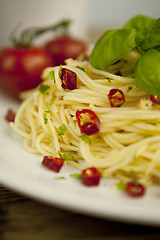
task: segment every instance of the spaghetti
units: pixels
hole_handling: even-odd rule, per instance
[[[112,177],[127,181],[134,178],[147,185],[160,181],[160,107],[152,102],[147,94],[136,87],[134,78],[132,71],[139,56],[137,52],[131,52],[118,62],[110,67],[107,71],[98,70],[92,67],[88,61],[67,59],[65,67],[77,74],[77,89],[69,90],[63,88],[59,74],[61,66],[51,68],[47,68],[42,72],[43,84],[47,87],[44,93],[40,91],[39,87],[31,91],[23,94],[24,100],[16,114],[14,123],[11,123],[11,127],[20,135],[24,138],[23,146],[28,151],[32,153],[38,153],[47,156],[68,153],[73,157],[74,161],[68,158],[67,163],[81,170],[87,167],[97,167],[101,172],[103,177],[107,178]],[[101,123],[100,131],[88,137],[91,142],[86,142],[81,137],[81,133],[76,120],[76,111],[82,109],[90,109],[97,115]],[[124,92],[125,102],[122,107],[111,107],[107,95],[113,87]],[[63,134],[59,134],[59,128],[65,126]],[[115,74],[121,70],[122,76]]]

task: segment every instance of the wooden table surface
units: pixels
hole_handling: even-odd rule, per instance
[[[88,216],[82,215],[47,205],[25,197],[7,189],[1,186],[0,187],[0,240],[48,240],[52,239],[57,240],[73,240],[105,240],[103,239],[111,240],[135,240],[160,239],[160,228],[156,227],[151,227],[125,223],[108,220],[100,219]]]

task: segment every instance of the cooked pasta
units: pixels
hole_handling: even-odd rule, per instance
[[[65,66],[58,66],[51,68],[46,68],[42,73],[43,82],[48,88],[43,94],[38,88],[23,94],[24,100],[16,114],[15,123],[11,123],[11,127],[20,135],[24,138],[23,147],[29,152],[46,156],[57,156],[61,153],[71,153],[75,161],[66,160],[67,163],[81,170],[87,167],[95,167],[99,169],[104,178],[114,177],[125,181],[135,178],[147,185],[160,181],[160,107],[152,102],[147,94],[136,87],[134,77],[132,71],[136,62],[138,57],[138,53],[131,52],[125,57],[105,71],[99,70],[92,67],[88,61],[74,60],[68,59]],[[100,132],[87,137],[92,141],[89,143],[84,141],[81,137],[81,132],[78,126],[75,114],[77,110],[88,109],[94,111],[100,120]],[[74,72],[77,74],[77,89],[70,90],[62,88],[62,82],[59,75],[60,69],[64,67]],[[120,107],[111,107],[107,96],[110,90],[115,88],[123,91],[125,98],[125,103]],[[64,134],[59,134],[59,127],[65,126]],[[122,76],[116,74],[120,69]],[[49,74],[54,72],[54,76]]]

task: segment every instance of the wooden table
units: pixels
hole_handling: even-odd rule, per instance
[[[160,239],[160,228],[136,225],[113,221],[107,220],[86,216],[71,212],[51,206],[46,205],[44,204],[15,193],[1,186],[0,187],[0,240],[62,240],[60,239],[67,240],[105,240],[103,239],[112,240],[135,240]]]

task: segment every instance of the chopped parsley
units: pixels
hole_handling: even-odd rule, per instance
[[[73,155],[69,152],[67,152],[63,154],[60,153],[60,150],[58,153],[60,157],[61,158],[66,160],[73,161],[77,163],[78,163],[78,161],[74,159]]]
[[[144,139],[151,137],[153,137],[151,135],[148,135],[144,136]]]
[[[70,160],[74,161],[74,158],[72,154],[68,152],[67,152],[63,154],[62,153],[62,157],[66,160]]]
[[[62,65],[60,65],[59,72],[59,78],[61,78],[62,69]]]
[[[129,86],[127,92],[131,91],[133,88],[132,86]]]
[[[89,144],[93,143],[92,142],[92,141],[86,134],[82,134],[81,136],[80,134],[80,138],[85,142]]]
[[[47,124],[48,123],[47,112],[44,112],[43,115],[44,123]]]
[[[111,84],[111,79],[107,79],[107,82]]]
[[[41,85],[40,83],[39,90],[43,95],[50,87],[50,86],[42,83]]]
[[[58,135],[64,135],[64,131],[65,132],[67,128],[66,128],[65,124],[62,124],[58,129]]]
[[[77,68],[85,72],[85,69],[79,66],[76,66]]]
[[[62,176],[60,177],[56,177],[53,179],[60,180],[65,180],[66,178]]]
[[[134,170],[131,169],[129,172],[130,174],[134,174]]]
[[[51,97],[49,104],[50,105],[52,106],[53,105],[55,100],[52,98]]]
[[[50,80],[55,80],[55,71],[53,70],[51,71],[50,71],[46,77],[46,80],[52,79]]]
[[[44,123],[47,124],[48,122],[47,113],[50,113],[50,111],[45,111],[43,114]]]
[[[76,179],[81,179],[81,174],[77,173],[73,173],[75,174],[71,174],[70,177],[72,177]]]
[[[120,182],[116,184],[117,188],[120,190],[125,191],[126,187],[126,184],[122,181],[120,181]]]

